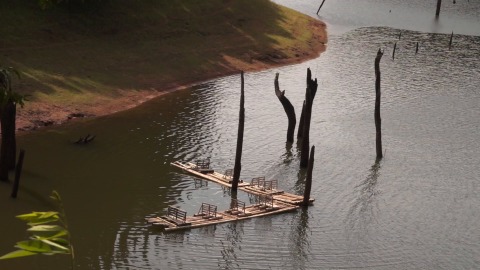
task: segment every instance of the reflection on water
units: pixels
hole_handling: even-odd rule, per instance
[[[480,173],[478,169],[480,162],[478,133],[480,108],[479,37],[455,35],[453,49],[448,49],[449,34],[430,34],[403,30],[401,40],[397,40],[400,30],[386,27],[367,27],[330,38],[328,50],[318,59],[299,65],[246,74],[246,115],[242,177],[245,181],[260,176],[278,180],[281,190],[303,194],[305,171],[299,171],[298,151],[295,145],[285,145],[286,124],[282,106],[277,102],[272,83],[276,72],[280,72],[293,106],[300,108],[304,98],[305,70],[310,67],[319,84],[312,117],[311,144],[316,146],[316,158],[312,188],[313,207],[292,213],[167,234],[143,223],[145,217],[162,215],[168,205],[177,206],[192,214],[197,212],[202,202],[217,205],[219,210],[226,210],[231,203],[232,192],[217,185],[203,183],[169,165],[171,161],[210,157],[214,168],[219,171],[234,167],[240,79],[234,76],[208,82],[189,90],[169,94],[133,110],[93,121],[89,120],[21,137],[18,143],[28,151],[19,199],[15,202],[2,200],[2,210],[6,217],[38,209],[39,201],[26,190],[47,196],[54,188],[64,197],[80,269],[323,269],[361,267],[371,269],[471,269],[478,266],[480,255],[479,212]],[[382,60],[382,100],[383,142],[388,155],[384,161],[371,165],[375,154],[375,133],[373,117],[374,93],[373,59],[379,47],[389,56],[396,41],[397,47],[395,62],[386,56]],[[51,256],[0,263],[0,269],[65,269],[64,259]],[[2,238],[1,253],[7,253],[25,231],[18,223],[2,222]],[[87,133],[97,134],[95,141],[86,147],[78,147],[67,142]],[[250,205],[256,199],[238,191],[236,197]],[[415,54],[415,42],[421,43],[419,53]]]
[[[377,159],[371,168],[368,176],[362,183],[355,187],[356,191],[356,197],[349,210],[348,216],[349,230],[354,231],[360,231],[365,234],[354,234],[363,238],[368,235],[369,227],[373,222],[376,222],[376,217],[378,210],[378,197],[380,193],[377,187],[377,181],[380,175],[381,161]]]

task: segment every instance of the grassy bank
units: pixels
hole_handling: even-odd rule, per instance
[[[40,10],[33,0],[16,0],[0,5],[0,37],[0,64],[15,67],[23,73],[23,79],[14,81],[14,87],[21,92],[31,95],[30,100],[19,112],[18,128],[31,129],[44,125],[59,123],[74,115],[103,115],[134,106],[169,89],[243,70],[258,70],[273,66],[293,63],[316,57],[324,48],[326,37],[324,24],[304,15],[264,0],[247,1],[237,0],[212,0],[206,1],[180,0],[112,0],[107,4],[81,12],[69,12],[63,9]]]

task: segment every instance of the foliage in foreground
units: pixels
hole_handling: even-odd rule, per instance
[[[68,228],[60,196],[55,190],[50,197],[58,203],[61,212],[52,211],[44,212],[35,212],[19,215],[16,217],[26,222],[29,227],[26,231],[31,234],[30,238],[27,240],[17,242],[15,246],[17,250],[1,256],[0,259],[9,259],[41,254],[45,255],[64,254],[71,255],[73,261],[73,247],[70,242]]]

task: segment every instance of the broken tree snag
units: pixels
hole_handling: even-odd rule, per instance
[[[294,132],[296,124],[296,117],[295,110],[293,106],[290,101],[286,98],[285,93],[285,89],[284,91],[280,91],[279,83],[278,81],[279,73],[276,73],[276,75],[274,83],[275,89],[275,93],[277,97],[281,103],[283,107],[288,119],[287,140],[287,142],[293,143],[294,139]]]
[[[437,17],[439,17],[441,6],[441,0],[437,0],[436,16]]]
[[[300,167],[305,168],[308,166],[309,150],[309,135],[311,119],[312,110],[313,102],[315,95],[317,91],[318,85],[317,79],[312,80],[311,75],[311,71],[308,67],[307,72],[307,85],[305,101],[305,110],[304,121],[302,141]]]
[[[237,138],[237,142],[235,162],[233,175],[232,182],[232,191],[235,192],[237,191],[238,185],[241,169],[241,160],[243,144],[244,126],[245,117],[244,98],[244,73],[242,70],[241,75],[241,92],[240,101],[239,120],[238,133]]]
[[[310,158],[308,163],[307,174],[306,178],[304,194],[302,206],[308,206],[309,204],[311,189],[312,181],[312,177],[314,162],[314,160],[315,146],[312,146],[311,149],[310,154]]]
[[[379,159],[383,158],[382,147],[381,128],[380,105],[381,92],[380,87],[381,74],[380,71],[380,61],[383,55],[383,53],[380,48],[377,53],[377,55],[375,59],[375,74],[376,78],[375,85],[376,96],[375,101],[375,108],[374,115],[376,130],[376,151],[377,159]]]

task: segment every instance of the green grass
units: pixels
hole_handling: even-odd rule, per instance
[[[104,6],[83,12],[71,13],[61,9],[40,10],[33,0],[6,1],[0,7],[0,65],[13,66],[24,73],[23,79],[15,85],[20,92],[30,94],[32,100],[54,104],[90,105],[95,98],[112,99],[121,94],[120,90],[136,91],[153,89],[158,90],[166,89],[181,83],[185,84],[231,72],[246,67],[256,60],[270,61],[265,56],[274,54],[282,58],[292,58],[298,50],[307,50],[312,36],[308,26],[314,20],[303,15],[265,0],[246,1],[242,0],[141,0],[111,0]]]

